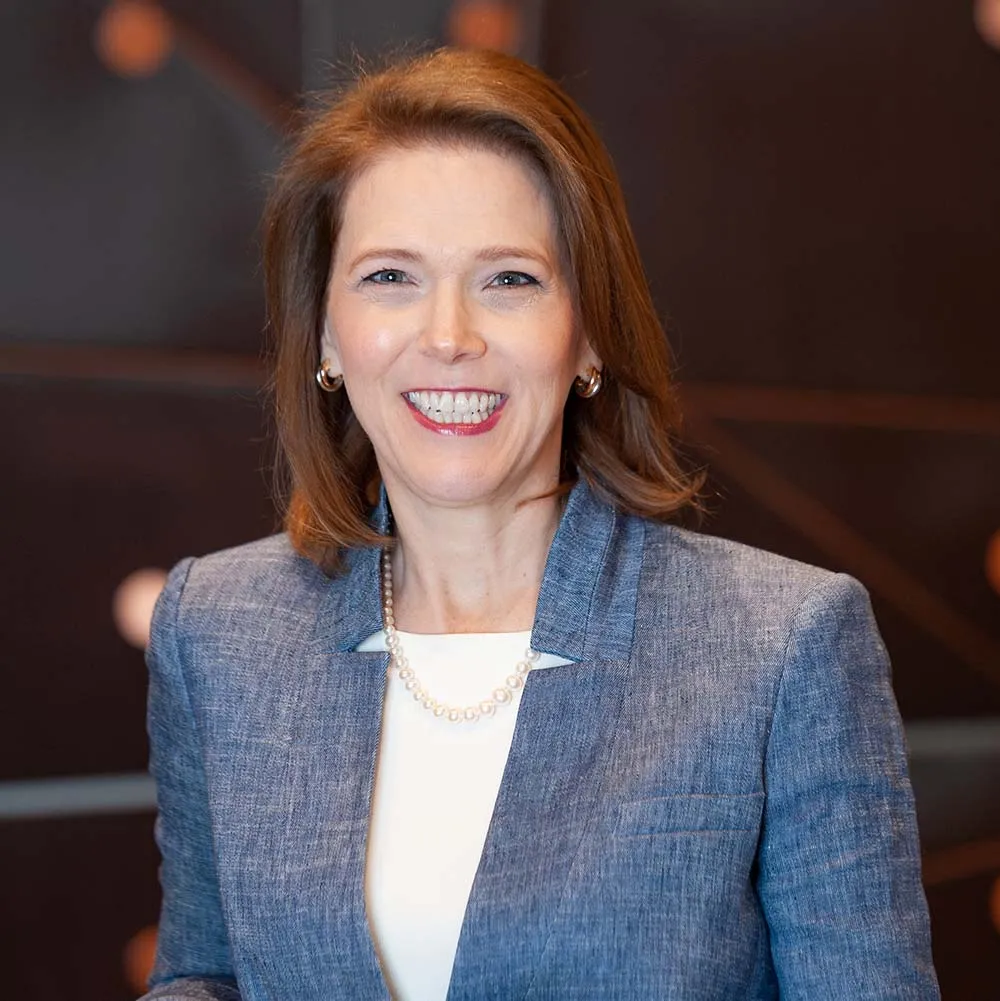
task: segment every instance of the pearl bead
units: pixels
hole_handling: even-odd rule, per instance
[[[444,718],[453,723],[476,722],[483,716],[492,717],[498,708],[512,703],[515,691],[523,685],[525,678],[539,658],[539,654],[529,647],[522,660],[515,665],[514,673],[508,676],[504,685],[495,689],[490,697],[478,703],[461,708],[446,706],[440,703],[425,691],[403,652],[394,617],[392,569],[391,554],[384,550],[382,557],[383,616],[385,641],[390,660],[388,668],[389,675],[394,671],[418,704],[438,718]]]

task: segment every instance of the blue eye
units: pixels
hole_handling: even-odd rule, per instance
[[[490,284],[501,287],[521,287],[531,285],[537,285],[538,281],[534,278],[526,273],[513,271],[504,271],[495,276],[492,280]]]
[[[403,271],[396,269],[387,269],[389,268],[376,271],[362,279],[365,282],[369,282],[375,284],[401,284],[405,282],[407,276]]]

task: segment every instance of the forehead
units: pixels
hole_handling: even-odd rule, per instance
[[[517,245],[526,241],[536,245],[534,249],[550,253],[558,252],[558,228],[549,187],[540,170],[524,157],[466,145],[421,145],[385,151],[359,173],[349,186],[343,200],[338,238],[338,254],[346,244],[371,243],[390,246],[417,241],[456,249],[488,245]]]

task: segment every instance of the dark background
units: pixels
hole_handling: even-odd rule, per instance
[[[644,259],[677,356],[693,452],[713,469],[708,530],[856,575],[869,587],[894,664],[894,681],[910,739],[939,972],[945,999],[996,998],[1000,970],[1000,601],[983,567],[1000,526],[1000,54],[976,31],[971,4],[944,0],[634,0],[529,0],[500,12],[499,24],[520,23],[518,49],[559,79],[595,118],[619,166]],[[166,1],[169,50],[142,75],[122,74],[96,41],[116,10],[101,0],[15,0],[0,7],[0,421],[0,529],[6,570],[0,577],[0,952],[5,990],[20,1000],[135,997],[123,960],[131,937],[157,920],[156,857],[149,806],[17,809],[27,783],[67,777],[126,776],[145,770],[143,654],[120,639],[109,612],[115,587],[129,572],[252,539],[276,529],[270,477],[272,446],[261,387],[263,319],[257,221],[300,94],[344,77],[350,57],[486,29],[501,5],[480,0],[481,24],[462,0],[392,0],[376,5],[250,0]]]

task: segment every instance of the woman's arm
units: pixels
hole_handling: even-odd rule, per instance
[[[928,915],[921,882],[919,845],[901,724],[890,683],[888,662],[864,588],[851,578],[840,574],[815,587],[801,604],[787,642],[783,670],[765,766],[766,806],[759,860],[758,890],[770,929],[771,947],[783,999],[811,1001],[826,999],[930,1001],[939,997],[931,956]]]
[[[157,785],[158,811],[155,832],[162,859],[160,878],[163,895],[155,965],[150,980],[151,991],[140,1001],[192,1001],[204,999],[239,1001],[218,886],[201,749],[182,667],[178,620],[182,592],[193,560],[188,559],[175,566],[155,609],[147,658],[150,674],[148,725],[151,752],[150,769]]]

